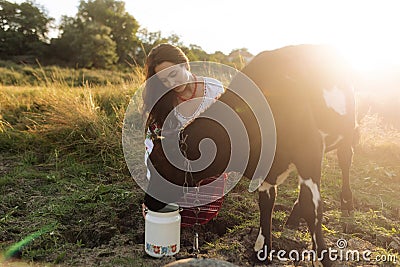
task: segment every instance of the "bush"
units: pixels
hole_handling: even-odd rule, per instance
[[[0,84],[5,85],[20,85],[24,83],[24,75],[14,70],[5,68],[0,68]]]

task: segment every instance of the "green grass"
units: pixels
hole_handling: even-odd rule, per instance
[[[114,235],[132,233],[138,225],[134,223],[140,215],[132,210],[135,203],[138,204],[143,195],[135,188],[125,165],[121,145],[121,129],[125,108],[139,83],[124,84],[123,86],[93,87],[88,86],[75,88],[57,83],[50,86],[27,87],[0,87],[1,130],[0,135],[0,153],[1,157],[0,182],[0,251],[7,251],[11,246],[35,233],[42,233],[20,247],[18,253],[26,260],[31,261],[48,262],[56,264],[70,260],[81,247],[92,248],[108,244]],[[53,230],[46,232],[39,232],[47,225],[53,225]]]
[[[74,87],[67,82],[48,83],[40,86],[0,86],[0,249],[9,257],[10,251],[26,262],[33,262],[40,265],[79,266],[158,266],[171,260],[155,260],[144,257],[143,248],[143,219],[140,212],[140,205],[144,193],[131,178],[125,163],[121,145],[121,133],[125,110],[131,97],[140,84],[139,76],[135,81],[118,85]],[[386,125],[381,118],[370,113],[361,122],[361,142],[356,151],[351,172],[351,181],[356,202],[356,211],[352,218],[342,218],[339,209],[340,173],[335,154],[328,154],[324,157],[322,179],[322,194],[325,209],[323,227],[328,246],[334,247],[337,239],[343,238],[367,245],[376,253],[399,255],[390,244],[400,235],[400,208],[399,204],[400,178],[400,130]],[[228,260],[246,267],[258,230],[259,214],[256,193],[249,193],[247,189],[249,182],[242,179],[226,197],[222,209],[217,218],[201,229],[201,245],[207,256]],[[278,188],[277,210],[274,214],[274,244],[279,248],[307,248],[311,242],[305,227],[295,230],[288,230],[283,227],[290,209],[298,194],[297,175],[294,170],[283,185]],[[133,155],[141,165],[143,154],[137,150]],[[192,238],[192,230],[184,230],[182,237]],[[188,245],[190,240],[183,243],[183,252]],[[12,250],[19,243],[18,250]]]

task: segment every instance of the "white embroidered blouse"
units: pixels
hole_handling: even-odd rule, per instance
[[[184,128],[188,125],[215,102],[224,92],[224,88],[221,82],[215,79],[207,77],[204,77],[204,94],[202,98],[202,102],[197,109],[192,115],[188,117],[183,115],[175,108],[174,113],[178,120],[181,126],[180,128]],[[145,145],[145,163],[147,167],[147,161],[150,154],[154,146],[151,137],[151,132],[148,128],[144,143]],[[153,130],[153,132],[157,133],[162,130],[158,128]],[[150,173],[147,169],[147,178],[150,179]]]

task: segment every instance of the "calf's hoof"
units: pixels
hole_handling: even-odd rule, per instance
[[[354,203],[352,195],[346,196],[342,193],[340,195],[341,204],[341,208],[342,214],[345,211],[349,213],[352,213],[354,210]]]
[[[334,264],[333,263],[329,258],[330,257],[325,257],[322,261],[318,261],[318,264],[320,265],[314,265],[313,263],[313,266],[317,266],[330,267]]]
[[[297,218],[293,216],[289,216],[289,218],[287,219],[285,223],[285,227],[289,229],[298,229],[300,225],[300,221],[299,218]]]

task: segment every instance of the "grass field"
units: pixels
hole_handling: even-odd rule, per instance
[[[144,222],[141,214],[140,205],[144,194],[131,177],[125,163],[121,143],[122,126],[126,107],[143,77],[136,74],[135,79],[115,85],[93,86],[84,83],[80,86],[72,86],[68,83],[52,81],[43,85],[31,86],[0,86],[0,252],[0,266],[159,266],[175,260],[172,256],[158,260],[147,257],[144,253]],[[356,210],[351,218],[342,218],[339,210],[340,172],[334,153],[325,155],[322,183],[322,193],[325,209],[323,226],[328,246],[335,248],[337,240],[341,238],[348,241],[348,249],[372,250],[371,262],[340,262],[339,266],[381,265],[394,266],[400,262],[400,131],[392,117],[386,117],[375,109],[368,109],[360,119],[361,135],[360,143],[356,149],[351,175],[351,182],[356,202]],[[242,180],[226,197],[222,210],[216,219],[200,229],[201,256],[223,259],[242,266],[250,266],[251,253],[258,229],[258,215],[257,194],[247,192],[248,181]],[[296,173],[292,173],[286,183],[278,189],[278,201],[274,217],[274,244],[277,249],[309,249],[310,239],[304,226],[295,231],[284,229],[283,225],[298,192]],[[189,256],[193,234],[191,229],[183,229],[180,257]],[[391,101],[399,99],[396,93],[393,97],[386,97],[386,107],[391,107],[390,114],[400,114],[398,105],[392,105]],[[359,94],[360,106],[365,103],[367,93]],[[377,255],[386,255],[386,261],[375,261]],[[310,262],[304,261],[297,264],[310,267]],[[378,100],[373,95],[367,99]]]

